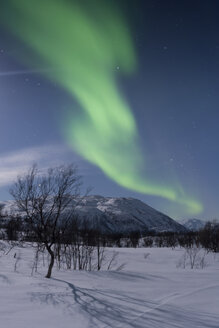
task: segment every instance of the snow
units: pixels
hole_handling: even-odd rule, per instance
[[[39,266],[38,272],[31,275],[33,260],[33,248],[27,247],[12,249],[9,254],[0,256],[0,288],[1,292],[0,307],[1,327],[14,328],[105,328],[109,327],[136,328],[219,328],[219,254],[215,255],[208,253],[207,258],[207,265],[203,270],[199,269],[177,268],[177,264],[184,251],[180,249],[156,248],[122,248],[106,249],[109,254],[115,250],[119,252],[119,264],[126,263],[125,268],[121,271],[107,271],[91,272],[58,270],[55,268],[51,279],[44,278],[46,267]],[[17,261],[17,269],[14,273],[15,261]],[[17,256],[14,258],[15,251]]]

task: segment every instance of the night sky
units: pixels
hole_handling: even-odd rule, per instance
[[[175,218],[195,217],[205,219],[218,218],[219,208],[219,149],[218,145],[219,135],[219,89],[219,5],[218,1],[167,1],[146,0],[142,1],[121,1],[116,1],[118,9],[125,18],[135,53],[136,69],[130,75],[121,74],[122,67],[121,62],[112,66],[112,74],[116,76],[117,85],[119,92],[129,105],[136,123],[138,134],[137,141],[144,164],[142,171],[145,178],[175,188],[176,181],[188,196],[202,204],[203,210],[193,215],[184,210],[183,206],[162,197],[141,193],[123,187],[105,175],[99,167],[86,160],[67,140],[65,132],[66,122],[70,111],[76,122],[80,111],[77,100],[69,94],[63,86],[47,76],[47,71],[54,68],[30,65],[32,52],[26,49],[25,42],[17,37],[5,24],[0,24],[0,95],[1,99],[0,158],[0,200],[10,199],[9,187],[18,174],[22,173],[35,161],[43,168],[64,163],[77,163],[80,173],[84,178],[84,185],[93,187],[92,193],[107,196],[136,197],[155,208]],[[13,2],[8,10],[1,0],[1,22],[13,7]],[[28,52],[28,64],[21,57]],[[113,156],[117,149],[111,154],[107,154]],[[66,51],[67,47],[60,50]]]

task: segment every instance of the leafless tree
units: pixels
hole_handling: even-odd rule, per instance
[[[35,164],[25,175],[18,177],[16,182],[10,191],[11,194],[15,200],[16,205],[19,211],[21,211],[26,221],[26,228],[33,234],[35,241],[40,243],[47,250],[50,259],[46,276],[46,278],[50,278],[51,276],[55,258],[54,247],[56,243],[60,242],[60,237],[68,228],[69,223],[72,217],[75,204],[71,206],[71,210],[69,212],[69,206],[72,202],[73,199],[78,197],[80,193],[81,178],[77,173],[77,167],[73,165],[63,166],[48,169],[46,173],[44,173],[38,170]]]
[[[196,268],[197,269],[203,269],[207,264],[205,260],[206,254],[207,256],[208,251],[207,251],[201,247],[194,244],[194,245],[185,247],[185,251],[177,264],[178,269],[179,268],[184,268],[184,270],[187,266],[191,268],[192,269]]]

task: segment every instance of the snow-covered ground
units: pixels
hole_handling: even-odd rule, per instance
[[[117,249],[119,253],[119,263],[127,263],[123,271],[107,271],[91,272],[67,271],[54,269],[53,278],[49,279],[44,278],[46,267],[40,267],[37,274],[31,275],[33,260],[33,250],[29,248],[13,249],[8,255],[2,255],[0,259],[0,326],[10,328],[105,328],[109,327],[138,328],[219,328],[219,256],[215,258],[211,253],[206,258],[207,266],[203,269],[176,268],[178,263],[184,251],[179,249],[174,250],[165,248],[145,248],[131,249],[123,248]],[[15,261],[17,261],[17,271],[13,272]],[[16,251],[16,258],[13,257]],[[107,251],[112,252],[112,248]]]

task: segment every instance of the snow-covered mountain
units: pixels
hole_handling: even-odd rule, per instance
[[[194,218],[192,219],[185,219],[180,221],[180,224],[184,226],[187,229],[191,231],[197,231],[205,227],[206,222],[203,221],[199,219],[194,219]]]
[[[80,223],[85,218],[89,227],[100,229],[103,233],[129,233],[133,231],[138,231],[143,232],[149,230],[159,232],[167,231],[176,232],[182,232],[187,230],[183,226],[166,215],[154,209],[138,199],[130,198],[103,197],[101,196],[92,195],[81,198],[74,200],[73,199],[68,208],[74,210],[80,219]],[[14,202],[10,201],[5,203],[5,210],[9,211]]]
[[[80,217],[84,217],[90,222],[91,226],[96,226],[104,232],[112,232],[127,233],[138,230],[139,231],[153,230],[158,232],[167,231],[181,232],[186,230],[184,227],[169,217],[149,206],[138,199],[129,198],[104,197],[95,195],[93,196],[87,196],[81,200],[80,205],[76,206],[76,212]]]

